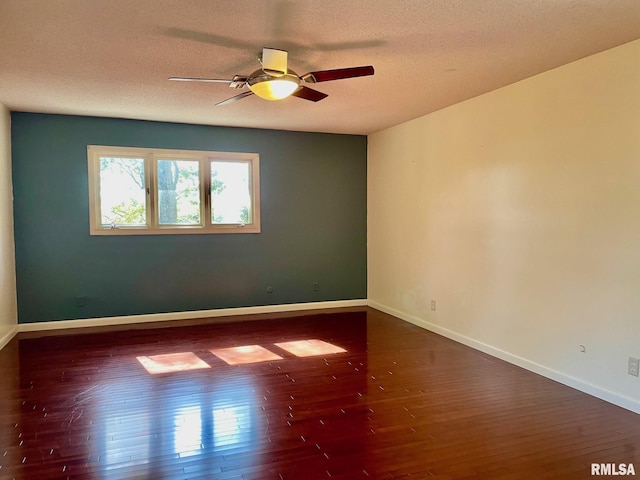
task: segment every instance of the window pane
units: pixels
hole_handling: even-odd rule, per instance
[[[201,224],[199,184],[200,186],[199,161],[173,160],[158,160],[158,207],[159,223],[163,225],[173,224],[188,225],[197,225]]]
[[[143,158],[124,158],[100,157],[100,213],[102,225],[127,226],[144,226],[146,222],[146,208],[144,162]]]
[[[246,162],[213,161],[211,165],[211,223],[216,224],[252,224],[251,198],[250,191],[250,164]]]

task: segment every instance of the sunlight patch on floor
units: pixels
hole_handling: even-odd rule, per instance
[[[346,352],[346,350],[333,344],[316,339],[310,339],[306,340],[303,340],[279,343],[274,344],[297,357],[304,357],[329,354],[342,353]]]
[[[212,368],[205,362],[192,352],[183,352],[181,353],[175,353],[150,356],[140,356],[136,357],[142,366],[151,374],[167,373],[208,368]]]
[[[212,354],[231,365],[254,363],[277,360],[282,360],[282,357],[259,345],[248,345],[246,346],[233,347],[220,349],[210,350]]]

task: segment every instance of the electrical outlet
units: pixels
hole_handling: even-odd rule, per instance
[[[313,282],[312,284],[312,288],[313,292],[318,292],[320,288],[318,282]]]
[[[436,311],[436,302],[435,300],[431,300],[431,309],[432,311]]]
[[[632,357],[629,357],[628,364],[628,374],[634,376],[638,377],[640,372],[640,359]]]

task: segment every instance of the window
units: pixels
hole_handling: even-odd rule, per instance
[[[90,205],[90,235],[182,234],[205,233],[260,233],[259,187],[259,154],[195,151],[181,151],[126,147],[88,146],[88,161]]]

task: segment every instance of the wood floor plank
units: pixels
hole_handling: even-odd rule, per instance
[[[59,332],[19,334],[0,353],[0,479],[217,479],[221,480],[408,479],[559,479],[590,478],[590,463],[634,464],[640,475],[640,416],[369,308],[270,317],[259,321],[193,321],[181,326],[154,325]],[[339,353],[320,353],[302,357],[296,355],[327,343],[345,350]],[[232,349],[235,365],[216,355],[222,349]],[[299,342],[303,349],[283,349],[291,342]],[[167,373],[149,373],[149,364]],[[266,353],[265,360],[256,362],[256,352]]]

